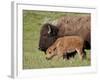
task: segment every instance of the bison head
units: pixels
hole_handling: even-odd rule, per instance
[[[46,52],[46,51],[48,48],[49,47],[52,45],[57,38],[58,28],[55,26],[51,24],[47,23],[43,25],[41,30],[40,33],[40,37],[39,46],[39,50]]]

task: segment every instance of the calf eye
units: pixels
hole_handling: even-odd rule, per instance
[[[51,52],[48,53],[51,54]]]

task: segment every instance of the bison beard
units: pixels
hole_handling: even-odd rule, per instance
[[[85,48],[86,48],[90,49],[91,47],[91,30],[90,32],[91,28],[90,27],[91,19],[90,15],[79,15],[77,16],[64,16],[60,18],[57,20],[57,24],[56,25],[48,23],[44,24],[41,29],[40,34],[39,48],[40,50],[45,52],[55,41],[57,38],[64,36],[72,36],[74,35],[81,36],[85,42],[84,47]],[[48,32],[49,30],[49,34]]]

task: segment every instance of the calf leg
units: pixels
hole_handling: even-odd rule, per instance
[[[58,51],[57,55],[57,59],[61,59],[59,58],[63,57],[63,53],[60,51]]]
[[[77,48],[76,50],[80,58],[80,60],[83,60],[84,56],[84,53],[82,49],[81,48]]]
[[[70,57],[68,55],[66,51],[63,55],[63,60],[66,60],[64,61],[69,60]]]

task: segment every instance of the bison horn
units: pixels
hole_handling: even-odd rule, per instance
[[[48,25],[48,30],[49,28],[48,33],[48,35],[51,31],[50,25]]]

